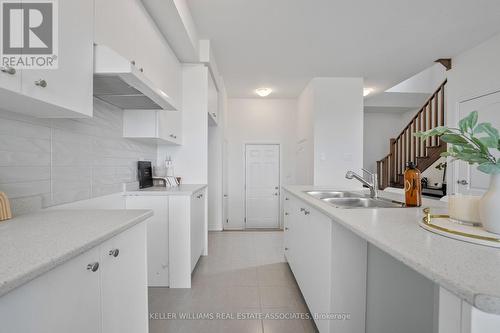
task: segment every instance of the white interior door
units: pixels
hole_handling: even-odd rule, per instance
[[[280,147],[276,144],[263,145],[255,144],[248,144],[246,147],[246,161],[245,165],[246,171],[246,223],[245,228],[279,228],[280,185]]]
[[[478,111],[478,122],[489,122],[496,128],[500,128],[500,92],[496,92],[488,95],[483,96],[460,103],[458,113],[458,119],[461,119],[468,115],[471,111]],[[461,161],[456,161],[457,175],[454,180],[455,189],[455,193],[469,194],[474,195],[481,195],[489,188],[489,175],[479,172],[475,166],[469,166],[469,164]],[[500,156],[498,151],[491,150],[496,157]]]
[[[228,143],[227,139],[224,139],[223,144],[223,228],[227,227],[229,223],[229,199],[228,195],[229,191],[228,178]]]

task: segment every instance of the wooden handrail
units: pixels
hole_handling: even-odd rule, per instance
[[[439,138],[423,139],[415,137],[414,134],[419,131],[425,131],[439,126],[443,126],[445,122],[445,86],[448,80],[445,80],[433,94],[427,99],[423,105],[403,129],[396,138],[391,138],[389,144],[389,154],[385,156],[377,162],[377,171],[380,181],[380,187],[384,188],[401,182],[401,175],[405,169],[406,163],[412,161],[418,164],[419,158],[425,158],[429,159],[427,150],[431,147],[441,147],[445,144]],[[440,155],[435,152],[432,155],[433,159]],[[428,160],[425,167],[430,165]]]

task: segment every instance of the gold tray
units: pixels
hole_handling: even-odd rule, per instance
[[[461,224],[449,218],[449,215],[439,214],[431,214],[430,208],[424,208],[423,211],[425,215],[419,225],[423,228],[432,232],[451,238],[471,243],[500,248],[500,235],[488,232],[482,228],[476,225]]]

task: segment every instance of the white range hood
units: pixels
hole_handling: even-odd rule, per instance
[[[94,50],[94,85],[93,89],[95,97],[123,109],[136,110],[151,110],[155,109],[172,110],[178,110],[171,99],[165,92],[158,88],[137,68],[128,60],[123,57],[107,46],[101,45],[95,45]]]

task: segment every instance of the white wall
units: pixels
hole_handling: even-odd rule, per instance
[[[365,169],[371,170],[372,172],[376,172],[376,161],[380,160],[389,153],[389,142],[391,138],[395,138],[409,122],[412,117],[416,114],[417,110],[402,112],[365,112],[364,115],[363,164]]]
[[[208,184],[208,119],[208,95],[207,91],[208,79],[208,69],[203,65],[183,65],[183,85],[182,104],[183,122],[182,126],[183,140],[182,146],[158,145],[158,162],[160,163],[165,160],[166,156],[170,155],[174,164],[174,171],[176,176],[182,177],[182,182],[188,184]]]
[[[314,78],[311,82],[314,95],[313,107],[314,111],[314,185],[327,186],[342,188],[360,187],[359,183],[345,178],[346,170],[359,170],[363,165],[363,78]]]
[[[297,106],[297,125],[296,136],[297,140],[296,155],[296,183],[302,185],[312,185],[314,181],[314,130],[313,126],[314,106],[314,91],[310,83],[302,92],[298,99]]]
[[[51,206],[98,197],[122,191],[122,184],[127,183],[133,188],[137,188],[137,160],[156,160],[156,143],[123,138],[123,111],[94,98],[94,116],[90,119],[40,119],[6,111],[0,111],[0,190],[8,195],[16,215]]]
[[[492,38],[484,42],[476,47],[466,51],[459,55],[453,58],[453,68],[448,72],[447,99],[447,119],[449,125],[455,125],[458,120],[456,116],[458,109],[458,103],[462,101],[494,92],[500,91],[500,33]],[[448,169],[448,184],[455,185],[454,167]],[[457,189],[450,188],[450,193],[454,193]]]
[[[245,182],[244,145],[248,143],[276,143],[281,144],[281,185],[293,184],[295,180],[294,174],[295,162],[295,146],[296,138],[295,134],[296,100],[290,99],[228,99],[227,122],[226,138],[228,143],[227,169],[228,185],[228,216],[229,222],[224,228],[240,228],[244,227],[245,207],[244,186]]]

